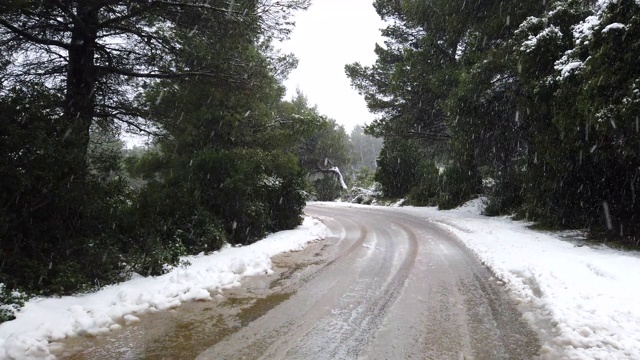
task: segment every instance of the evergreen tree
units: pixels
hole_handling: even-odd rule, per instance
[[[638,4],[634,1],[591,1],[561,0],[540,2],[502,1],[380,1],[375,2],[376,10],[389,24],[382,34],[388,38],[384,46],[376,46],[377,62],[369,68],[354,63],[345,67],[354,87],[364,96],[370,109],[379,115],[368,131],[385,138],[386,151],[411,144],[416,154],[426,150],[436,154],[435,160],[446,168],[439,178],[438,196],[441,207],[455,206],[481,191],[480,180],[484,176],[489,200],[488,214],[516,213],[553,226],[587,227],[594,231],[607,230],[609,235],[637,235],[638,147],[637,92],[637,23]],[[396,192],[397,197],[408,193],[431,193],[430,189],[411,179]],[[379,173],[399,174],[410,169],[382,160]]]
[[[20,288],[32,293],[61,294],[92,288],[124,278],[132,271],[147,274],[161,273],[165,264],[176,264],[181,254],[218,249],[225,240],[247,243],[266,233],[298,225],[304,202],[304,179],[296,161],[275,138],[285,129],[277,115],[282,108],[283,87],[281,81],[296,62],[291,56],[278,54],[271,45],[273,40],[285,38],[291,29],[290,13],[308,7],[308,0],[230,2],[222,1],[11,1],[0,3],[0,106],[7,121],[0,122],[1,187],[0,198],[0,257],[0,282],[5,292]],[[154,148],[138,158],[121,159],[122,151],[117,136],[123,127],[152,135],[156,141]],[[130,188],[131,176],[140,177],[135,189]]]

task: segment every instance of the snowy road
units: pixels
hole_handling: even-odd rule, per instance
[[[540,232],[527,227],[531,224],[503,217],[491,218],[480,215],[484,199],[476,199],[455,210],[439,211],[434,208],[384,208],[342,203],[313,203],[306,210],[328,225],[308,217],[298,229],[277,233],[246,247],[228,247],[218,252],[185,257],[190,264],[153,278],[137,277],[90,294],[29,300],[14,320],[0,324],[0,359],[191,359],[328,358],[393,359],[527,359],[539,352],[541,360],[640,359],[640,281],[640,252],[617,250],[585,241],[580,232]],[[535,329],[539,342],[523,320]],[[514,302],[524,315],[514,310]]]
[[[105,336],[69,338],[57,354],[59,358],[84,359],[399,359],[527,359],[534,358],[540,348],[536,335],[523,320],[505,289],[460,241],[425,217],[402,208],[366,207],[337,207],[325,204],[311,204],[305,212],[325,222],[333,234],[324,240],[309,244],[303,251],[287,253],[273,257],[274,274],[246,278],[240,287],[226,289],[211,301],[186,303],[173,310],[141,315],[137,323]]]
[[[434,224],[395,209],[375,208],[328,208],[315,204],[307,207],[307,213],[323,220],[335,234],[324,241],[325,249],[324,262],[318,266],[299,271],[293,294],[260,317],[198,355],[198,359],[351,359],[358,358],[381,359],[525,359],[534,357],[539,348],[536,336],[521,319],[522,317],[488,270],[457,240]]]

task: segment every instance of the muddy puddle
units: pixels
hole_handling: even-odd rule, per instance
[[[213,300],[183,303],[180,307],[170,310],[136,315],[141,321],[122,328],[107,334],[94,337],[82,336],[67,339],[51,346],[52,353],[59,359],[87,360],[100,359],[194,359],[204,351],[263,315],[279,304],[290,298],[301,284],[314,277],[328,261],[327,246],[326,241],[309,244],[305,250],[278,255],[272,259],[274,274],[244,278],[240,287],[212,293]]]

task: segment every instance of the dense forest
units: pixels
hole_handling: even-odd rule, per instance
[[[180,264],[180,255],[216,251],[224,244],[248,244],[272,232],[295,227],[300,223],[307,199],[336,199],[342,189],[337,177],[344,175],[349,183],[365,167],[370,174],[376,162],[363,154],[362,147],[374,141],[357,127],[351,136],[336,121],[323,115],[300,93],[287,101],[283,81],[298,61],[292,55],[280,53],[273,44],[287,38],[293,27],[292,13],[309,7],[309,0],[195,1],[191,0],[53,1],[10,0],[0,3],[0,180],[0,304],[16,304],[29,295],[56,295],[89,291],[130,277],[134,273],[154,276]],[[142,134],[151,140],[149,146],[127,148],[121,138],[122,133]],[[12,309],[0,306],[8,317]]]
[[[451,208],[481,194],[487,194],[487,215],[515,214],[549,228],[587,229],[594,235],[636,243],[640,236],[640,40],[640,3],[635,0],[558,0],[536,1],[504,0],[444,0],[414,1],[376,0],[374,6],[387,25],[383,32],[386,44],[376,46],[377,62],[370,67],[355,63],[346,66],[346,72],[355,88],[366,98],[369,109],[378,116],[366,131],[385,139],[376,176],[388,196],[408,197],[410,203]]]

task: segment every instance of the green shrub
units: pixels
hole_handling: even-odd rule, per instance
[[[222,222],[225,229],[234,243],[248,244],[262,237],[267,233],[293,228],[301,223],[303,209],[306,203],[304,173],[298,166],[295,156],[279,152],[268,152],[252,149],[225,151],[209,151],[201,153],[193,162],[192,173],[197,189],[199,201],[206,209],[217,216]]]
[[[375,172],[371,169],[367,167],[362,167],[355,172],[355,178],[351,187],[370,188],[375,185]]]
[[[424,187],[424,190],[416,189],[414,195],[417,202],[421,202],[425,200],[417,193],[425,191],[429,183],[434,183],[438,177],[438,170],[434,162],[426,159],[424,154],[420,150],[420,145],[410,140],[397,139],[385,140],[384,146],[378,159],[378,167],[375,174],[375,180],[382,185],[384,196],[393,198],[404,197],[415,187]]]
[[[121,279],[122,263],[118,256],[121,244],[113,226],[119,221],[120,210],[127,201],[127,185],[117,176],[119,160],[117,153],[95,147],[90,151],[86,169],[76,162],[62,142],[56,140],[60,119],[55,119],[33,99],[22,99],[31,106],[18,117],[7,116],[5,121],[0,122],[0,133],[12,135],[0,137],[0,249],[3,265],[0,269],[0,281],[10,288],[21,288],[33,294],[69,294]],[[10,110],[15,111],[25,104],[8,106],[8,111],[0,104],[0,108],[5,114]]]
[[[478,172],[454,163],[446,168],[440,178],[440,193],[437,200],[438,208],[444,210],[454,208],[477,196],[481,189],[481,179]]]
[[[0,283],[0,324],[5,321],[7,321],[15,319],[15,312],[21,308],[28,299],[29,297],[28,295],[22,292],[8,289],[3,283]]]
[[[165,265],[177,265],[181,256],[202,252],[208,252],[218,250],[223,244],[226,239],[220,220],[198,202],[196,188],[178,178],[170,178],[163,182],[157,181],[151,181],[138,192],[128,210],[120,231],[126,238],[126,247],[124,251],[133,270],[142,274],[157,275],[165,272]]]
[[[410,205],[417,206],[433,206],[437,205],[438,195],[438,189],[439,191],[437,180],[433,182],[424,182],[416,186],[412,187],[407,196],[407,201]]]
[[[327,175],[323,177],[318,179],[317,179],[312,182],[314,189],[315,197],[317,201],[333,201],[337,199],[341,196],[342,192],[342,188],[334,176]]]
[[[524,181],[523,177],[523,173],[515,167],[505,169],[496,175],[496,179],[491,181],[491,186],[484,186],[484,192],[487,196],[488,202],[482,214],[489,216],[511,215],[519,211],[522,207],[524,196],[523,186]]]
[[[438,197],[440,190],[439,177],[439,171],[435,164],[422,161],[419,165],[419,173],[421,175],[417,178],[421,181],[416,185],[412,187],[407,195],[407,200],[410,205],[419,206],[435,206],[437,203]]]

